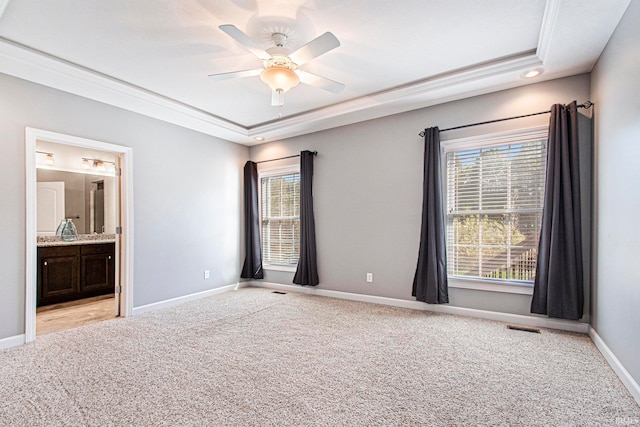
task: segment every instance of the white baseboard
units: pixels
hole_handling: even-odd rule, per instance
[[[615,355],[598,334],[595,329],[589,326],[589,335],[592,340],[601,353],[622,382],[639,405],[640,405],[640,386],[624,367]]]
[[[133,308],[132,313],[133,316],[160,309],[175,306],[186,302],[220,294],[237,289],[240,287],[239,283],[229,285],[220,287],[200,292],[186,295],[145,305]]]
[[[25,343],[25,334],[20,334],[22,335],[18,335],[0,339],[0,350],[2,350],[10,348],[19,346]]]
[[[419,301],[415,301],[353,293],[290,285],[259,281],[243,282],[242,286],[251,286],[268,288],[336,298],[356,301],[389,305],[399,307],[435,312],[513,323],[521,325],[554,329],[587,334],[589,330],[589,324],[580,322],[540,317],[512,314],[444,305],[427,304]]]

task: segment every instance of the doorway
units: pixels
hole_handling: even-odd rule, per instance
[[[116,277],[115,234],[119,209],[118,205],[117,156],[113,153],[66,146],[52,142],[38,140],[36,145],[37,213],[37,291],[36,336],[111,319],[120,315],[119,301],[115,294]],[[60,234],[66,225],[78,234],[71,242],[67,242]],[[96,161],[110,166],[95,168]],[[88,158],[97,160],[84,162]]]
[[[78,245],[77,251],[86,246],[86,253],[80,254],[75,262],[68,253],[59,265],[69,273],[73,280],[80,280],[83,273],[87,283],[85,287],[71,286],[74,290],[89,291],[77,296],[98,297],[100,292],[96,286],[102,279],[98,280],[99,275],[84,270],[85,265],[102,265],[106,274],[113,275],[113,315],[130,316],[132,312],[133,278],[132,265],[133,225],[131,148],[103,142],[32,128],[26,128],[25,138],[26,166],[26,219],[27,223],[26,232],[25,337],[26,343],[36,339],[36,307],[44,292],[38,290],[38,270],[41,266],[38,259],[38,232],[37,186],[38,158],[45,154],[50,165],[45,168],[60,171],[75,171],[87,175],[86,186],[88,202],[73,215],[76,221],[83,224],[83,239],[100,239],[104,237],[98,232],[108,229],[114,232],[105,238],[113,237],[112,254],[102,254],[99,248],[110,246],[105,242],[94,245]],[[109,192],[104,179],[90,175],[97,170],[113,176],[112,196],[118,208],[113,216],[101,213],[102,205],[97,199]],[[66,290],[53,288],[49,302],[55,302],[62,295],[60,306],[55,309],[79,312],[100,302],[103,298],[85,301],[89,304],[82,310],[82,304],[64,301]],[[57,165],[52,167],[55,154],[37,147],[54,146],[59,154]],[[105,167],[112,167],[111,174],[105,172]],[[100,153],[107,157],[109,161],[100,158]],[[89,162],[94,169],[87,171]],[[71,246],[66,246],[65,251],[71,251]],[[77,217],[85,217],[83,222]]]

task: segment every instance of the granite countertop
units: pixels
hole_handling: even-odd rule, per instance
[[[65,246],[72,245],[98,244],[109,243],[114,243],[116,234],[108,234],[79,234],[77,240],[69,242],[61,240],[61,237],[57,236],[37,236],[37,247]]]

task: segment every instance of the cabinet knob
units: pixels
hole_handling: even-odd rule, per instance
[[[110,256],[108,256],[108,259],[110,260],[113,258]]]
[[[48,263],[46,260],[43,264],[45,265],[43,266],[47,266],[48,264]]]

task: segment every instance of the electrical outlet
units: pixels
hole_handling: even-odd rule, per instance
[[[209,279],[210,275],[210,271],[209,270],[205,270],[204,273],[204,279]]]
[[[366,276],[366,280],[368,283],[372,283],[373,281],[373,274],[371,273],[367,273]]]

